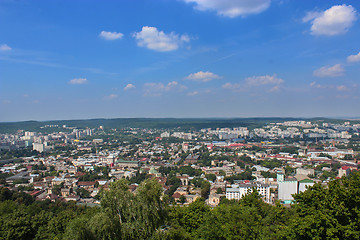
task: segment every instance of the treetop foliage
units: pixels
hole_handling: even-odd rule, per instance
[[[36,201],[30,196],[24,193],[13,192],[5,188],[0,188],[0,239],[360,239],[360,173],[356,172],[349,177],[331,181],[326,185],[316,184],[310,187],[304,192],[294,195],[295,202],[290,208],[286,208],[280,204],[270,205],[263,202],[260,195],[255,189],[239,201],[223,199],[217,207],[211,208],[205,204],[204,198],[200,198],[188,205],[182,206],[170,205],[167,196],[162,194],[163,190],[160,184],[153,178],[145,179],[134,192],[129,190],[129,182],[124,179],[111,183],[109,191],[103,191],[101,195],[101,206],[90,208],[70,203],[43,201]],[[206,180],[201,186],[206,190]]]

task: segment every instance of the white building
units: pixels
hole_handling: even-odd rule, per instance
[[[304,180],[299,181],[299,193],[302,192],[303,192],[308,188],[306,187],[313,186],[315,184],[313,180],[308,179],[304,179]]]
[[[284,174],[278,174],[277,180],[278,186],[278,198],[281,202],[285,204],[289,204],[293,202],[294,199],[292,195],[298,193],[298,181],[294,178],[292,178],[284,179]]]
[[[351,172],[349,167],[345,166],[344,166],[338,170],[338,177],[341,178],[344,176],[346,176],[350,175],[350,171]]]
[[[170,137],[170,133],[168,132],[165,132],[161,133],[160,137],[162,138],[166,138]]]
[[[253,188],[256,188],[258,192],[263,198],[265,202],[269,203],[271,202],[270,197],[270,186],[269,184],[255,183],[251,183],[245,184],[247,183],[243,184],[233,184],[230,188],[226,188],[226,198],[230,200],[232,199],[239,200],[246,194],[251,192]]]
[[[45,151],[45,145],[41,143],[33,143],[33,150],[37,151],[41,153]]]
[[[307,169],[301,168],[297,168],[296,171],[296,175],[307,175],[305,176],[310,175],[314,175],[315,173],[314,169]]]

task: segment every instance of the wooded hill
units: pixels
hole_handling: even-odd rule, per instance
[[[324,120],[335,123],[343,121],[339,119],[311,118],[306,119],[304,118],[118,118],[108,119],[100,118],[98,119],[72,120],[37,121],[5,122],[0,123],[0,133],[13,133],[20,129],[27,131],[59,131],[59,128],[48,128],[42,129],[40,128],[46,125],[57,125],[61,127],[64,125],[71,127],[84,128],[88,127],[91,128],[97,128],[102,125],[106,128],[115,128],[119,129],[132,127],[134,128],[169,129],[177,128],[180,130],[199,130],[203,128],[212,128],[212,129],[225,127],[229,128],[238,127],[247,127],[250,129],[263,126],[265,124],[272,122],[294,121],[301,120],[311,121],[320,120]],[[350,121],[353,122],[360,122],[360,121]]]

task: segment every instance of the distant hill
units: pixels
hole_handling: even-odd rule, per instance
[[[168,129],[177,128],[184,130],[190,130],[188,129],[198,130],[203,128],[240,127],[247,127],[251,129],[272,122],[278,122],[296,120],[316,120],[339,121],[335,119],[315,118],[311,119],[297,118],[118,118],[110,119],[101,118],[97,119],[77,120],[65,120],[43,121],[6,122],[0,123],[0,133],[9,133],[14,132],[20,129],[28,131],[40,131],[42,126],[49,125],[60,125],[58,126],[66,125],[70,127],[85,128],[85,127],[96,128],[103,125],[106,128],[116,128],[118,129],[131,127],[138,128],[145,128]],[[47,129],[47,131],[51,131],[52,129]]]

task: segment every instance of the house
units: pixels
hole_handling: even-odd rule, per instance
[[[349,176],[351,172],[350,167],[346,166],[342,166],[338,171],[338,177],[340,178],[344,176]]]
[[[44,190],[35,190],[31,192],[28,194],[34,197],[37,197],[38,196],[44,192]]]
[[[176,202],[180,201],[180,197],[183,195],[178,192],[175,192],[172,196],[175,201]]]
[[[217,206],[220,202],[221,198],[227,196],[224,194],[218,194],[214,193],[216,194],[210,194],[208,200],[207,199],[207,204],[213,207]]]
[[[71,189],[63,188],[60,190],[61,194],[62,197],[66,197],[70,195],[70,190]]]
[[[56,177],[52,179],[51,184],[52,186],[59,185],[64,182],[65,182],[65,179],[64,178],[60,178]]]
[[[82,182],[78,182],[77,185],[79,188],[83,188],[88,191],[93,191],[95,187],[95,183],[97,182],[93,181],[80,181]]]
[[[46,188],[46,183],[44,182],[34,182],[33,185],[34,189],[42,189]]]
[[[116,161],[115,165],[122,168],[135,168],[139,167],[139,161],[128,161],[121,159],[120,159]]]
[[[191,154],[187,156],[184,162],[184,164],[193,164],[197,163],[197,160],[198,162],[200,156],[198,155],[191,155]]]
[[[187,176],[177,176],[177,178],[179,178],[181,182],[181,186],[182,185],[186,186],[189,185],[189,177]]]
[[[62,200],[64,199],[60,197],[55,194],[48,194],[46,197],[46,199],[50,199],[53,203],[54,202],[57,200]]]
[[[186,187],[178,187],[175,192],[175,193],[179,193],[181,195],[186,195],[188,193]]]
[[[66,202],[67,201],[75,201],[76,202],[80,200],[80,196],[76,195],[72,195],[68,196],[64,198]]]
[[[187,204],[191,204],[192,202],[197,201],[195,200],[201,197],[199,194],[194,194],[196,195],[184,195],[185,199],[186,197],[186,202]]]

